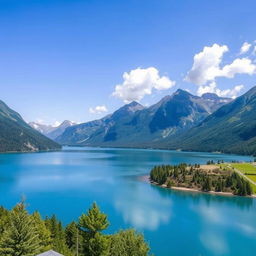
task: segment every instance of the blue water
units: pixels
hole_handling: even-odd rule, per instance
[[[120,149],[66,148],[60,152],[33,153],[19,154],[0,154],[0,205],[10,208],[18,202],[22,195],[26,196],[30,211],[39,210],[43,216],[50,215],[54,213],[65,223],[75,220],[95,201],[99,204],[102,210],[108,214],[111,225],[108,231],[113,232],[121,228],[133,227],[143,232],[155,256],[194,256],[205,255],[246,256],[255,255],[256,249],[256,199],[249,198],[220,196],[197,193],[174,191],[160,188],[147,183],[139,179],[143,175],[147,175],[153,166],[159,164],[177,164],[181,162],[192,163],[204,163],[208,160],[222,160],[227,161],[238,160],[245,161],[252,160],[252,157],[219,154],[184,152],[178,152],[154,150]]]

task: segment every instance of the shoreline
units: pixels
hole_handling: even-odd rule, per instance
[[[217,195],[223,196],[236,197],[243,197],[252,198],[256,198],[256,195],[252,194],[251,196],[244,196],[234,195],[233,193],[229,192],[220,192],[212,191],[204,192],[204,191],[193,188],[179,187],[172,187],[168,188],[166,184],[160,185],[159,184],[155,182],[150,180],[150,175],[140,176],[140,180],[156,186],[161,188],[173,190],[189,192],[193,192],[206,194]]]

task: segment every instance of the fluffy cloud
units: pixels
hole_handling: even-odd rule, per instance
[[[220,69],[220,72],[218,76],[224,76],[222,77],[232,78],[237,74],[247,74],[251,75],[256,73],[256,65],[252,63],[252,60],[247,58],[237,58],[239,59],[235,59],[231,64],[227,65],[225,65],[221,71]]]
[[[93,108],[91,108],[93,107],[89,108],[89,112],[93,114],[100,114],[108,111],[105,105],[100,105],[98,106],[97,106]]]
[[[170,88],[175,85],[175,81],[170,80],[167,76],[160,76],[157,69],[153,67],[150,67],[145,69],[139,68],[130,71],[123,74],[123,83],[115,86],[115,90],[112,95],[123,100],[123,101],[127,103],[133,101],[139,101],[146,95],[150,95],[153,89],[158,90],[165,90]]]
[[[233,89],[220,90],[217,86],[215,82],[211,82],[209,85],[203,86],[199,86],[199,87],[197,92],[200,96],[205,93],[214,93],[221,97],[227,97],[236,98],[241,91],[244,87],[244,85],[238,85],[232,88]]]
[[[224,53],[228,51],[228,47],[225,45],[221,46],[217,44],[214,44],[210,47],[204,47],[203,51],[199,53],[194,56],[194,62],[192,68],[188,73],[185,79],[186,80],[192,83],[199,85],[203,85],[207,83],[208,81],[212,81],[219,75],[220,71],[220,67],[219,67],[223,57]]]
[[[194,62],[192,68],[188,73],[185,79],[186,80],[200,86],[207,84],[207,83],[215,80],[215,78],[220,77],[233,78],[237,74],[247,74],[251,75],[256,73],[256,65],[251,62],[253,61],[248,58],[238,58],[234,60],[231,64],[225,65],[222,69],[220,66],[224,53],[228,51],[228,47],[225,45],[221,46],[217,44],[212,45],[214,46],[208,47],[204,47],[203,51],[199,53],[194,56]]]
[[[235,98],[243,88],[243,85],[238,85],[230,89],[222,90],[217,87],[215,79],[219,77],[232,78],[237,74],[246,74],[251,75],[256,74],[256,65],[247,57],[234,59],[230,64],[225,65],[221,67],[223,56],[229,49],[226,45],[213,44],[211,47],[204,47],[202,51],[195,55],[193,65],[191,69],[185,78],[185,80],[195,84],[199,86],[197,93],[200,95],[207,92],[215,93],[220,96],[225,97],[230,97]],[[247,52],[251,48],[248,43],[243,45],[243,53]]]
[[[251,49],[251,44],[247,42],[244,42],[241,48],[240,49],[240,54],[244,54],[249,51],[250,47]]]

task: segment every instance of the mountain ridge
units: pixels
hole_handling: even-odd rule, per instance
[[[205,151],[214,151],[218,152],[254,155],[256,154],[256,85],[243,95],[237,98],[233,101],[223,106],[207,117],[198,125],[187,132],[178,136],[171,141],[163,143],[162,147],[174,149],[178,148],[182,150]]]
[[[123,106],[111,114],[106,116],[101,119],[92,121],[67,128],[62,135],[56,138],[56,141],[62,144],[67,145],[94,146],[105,146],[142,147],[156,141],[160,141],[164,138],[175,134],[181,130],[190,128],[201,121],[218,107],[223,105],[222,98],[218,97],[218,100],[211,102],[198,96],[195,96],[186,91],[180,89],[171,95],[166,96],[156,103],[149,107],[145,107],[136,102],[132,102]]]
[[[2,101],[0,101],[0,152],[28,152],[41,151],[61,149],[60,145],[39,133],[39,132],[30,127],[23,119],[20,114],[10,108]]]
[[[31,127],[35,129],[47,137],[53,140],[55,139],[64,132],[64,130],[68,127],[75,125],[76,123],[73,122],[68,120],[64,120],[62,123],[57,126],[42,124],[35,122],[30,122],[28,123]]]

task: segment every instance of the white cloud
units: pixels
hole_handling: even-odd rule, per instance
[[[91,108],[93,107],[89,108],[89,112],[92,114],[100,114],[108,111],[108,110],[105,105],[101,105],[97,106],[93,108]]]
[[[219,76],[227,77],[228,78],[232,78],[237,74],[246,74],[251,75],[256,73],[256,65],[252,63],[252,60],[247,58],[237,58],[239,59],[235,59],[231,64],[227,65],[226,64],[220,72]]]
[[[246,42],[245,41],[240,49],[240,54],[246,54],[244,53],[248,52],[252,45],[250,43]]]
[[[211,82],[209,85],[203,86],[199,86],[198,90],[197,91],[198,95],[200,95],[200,96],[205,93],[214,93],[221,97],[225,97],[236,98],[241,91],[244,87],[244,85],[237,85],[232,88],[233,89],[228,89],[222,90],[218,88],[215,82]]]
[[[255,45],[252,53],[254,55],[256,55],[256,47]]]
[[[228,51],[228,47],[225,45],[221,46],[217,44],[212,45],[214,46],[208,47],[204,47],[203,51],[199,53],[194,56],[194,62],[192,68],[188,73],[185,79],[190,82],[200,86],[207,84],[207,82],[216,80],[214,78],[220,77],[233,78],[237,74],[247,74],[251,75],[256,73],[256,65],[248,58],[238,58],[234,60],[231,64],[225,65],[222,69],[220,66],[224,53]]]
[[[165,90],[170,88],[175,85],[175,81],[170,80],[167,76],[160,76],[157,69],[153,67],[150,67],[145,69],[139,68],[130,71],[123,74],[123,83],[115,86],[115,90],[112,95],[123,100],[123,101],[127,103],[133,101],[139,101],[146,95],[150,95],[153,89],[158,90]]]
[[[199,53],[194,56],[194,62],[192,68],[188,73],[185,79],[185,80],[198,85],[205,85],[208,81],[212,81],[218,76],[220,72],[220,68],[219,67],[223,57],[224,53],[228,51],[228,47],[225,45],[221,46],[217,44],[214,44],[210,47],[204,47],[203,51]]]
[[[228,52],[228,46],[224,45],[213,44],[212,46],[208,47],[204,47],[202,51],[194,56],[194,62],[192,67],[185,78],[186,81],[193,83],[199,86],[197,91],[199,95],[208,92],[216,93],[217,95],[225,97],[230,97],[235,98],[243,88],[243,85],[238,85],[231,89],[222,90],[217,87],[215,79],[218,77],[233,78],[237,74],[244,74],[251,75],[256,74],[256,65],[247,57],[234,59],[230,64],[224,65],[222,68],[221,65],[224,53]]]

